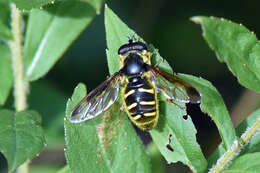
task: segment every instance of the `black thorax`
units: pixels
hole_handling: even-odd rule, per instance
[[[126,58],[124,61],[124,66],[121,71],[124,74],[129,78],[136,76],[140,76],[141,75],[146,71],[146,67],[145,64],[142,59],[138,54],[134,53],[130,53]]]

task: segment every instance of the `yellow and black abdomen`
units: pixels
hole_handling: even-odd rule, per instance
[[[129,83],[127,84],[123,90],[124,104],[129,117],[136,126],[143,130],[149,130],[153,128],[157,124],[159,113],[158,115],[157,96],[155,89],[150,81],[143,79],[139,76],[137,76],[129,79]]]

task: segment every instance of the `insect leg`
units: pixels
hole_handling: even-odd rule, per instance
[[[154,67],[158,67],[161,62],[164,62],[164,60],[161,56],[159,60],[154,66]]]

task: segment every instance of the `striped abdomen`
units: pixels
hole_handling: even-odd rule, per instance
[[[144,79],[138,76],[139,77],[133,77],[129,79],[129,82],[123,90],[124,104],[125,106],[130,119],[131,119],[136,126],[143,130],[148,130],[152,128],[157,124],[158,118],[157,96],[157,95],[153,86],[151,82]]]

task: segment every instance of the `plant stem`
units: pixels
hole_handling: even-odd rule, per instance
[[[11,17],[12,35],[13,39],[9,42],[10,49],[12,54],[12,60],[14,79],[14,90],[15,104],[15,108],[17,112],[20,111],[27,109],[26,96],[27,81],[25,80],[24,71],[24,66],[22,48],[22,21],[22,13],[16,8],[15,4],[11,3]],[[28,173],[29,171],[29,163],[28,161],[23,164],[17,169],[17,173]]]
[[[260,117],[253,125],[242,134],[241,138],[241,142],[235,141],[231,149],[229,150],[225,153],[223,155],[217,162],[215,166],[208,172],[211,173],[220,173],[225,167],[236,155],[240,150],[240,149],[246,145],[249,141],[260,129]]]
[[[24,76],[24,66],[23,62],[22,45],[22,27],[21,29],[22,23],[22,14],[16,7],[12,2],[11,7],[11,20],[12,32],[13,40],[9,43],[12,54],[12,59],[14,78],[14,89],[15,105],[16,111],[20,111],[25,110],[27,106],[26,101],[26,84]]]

